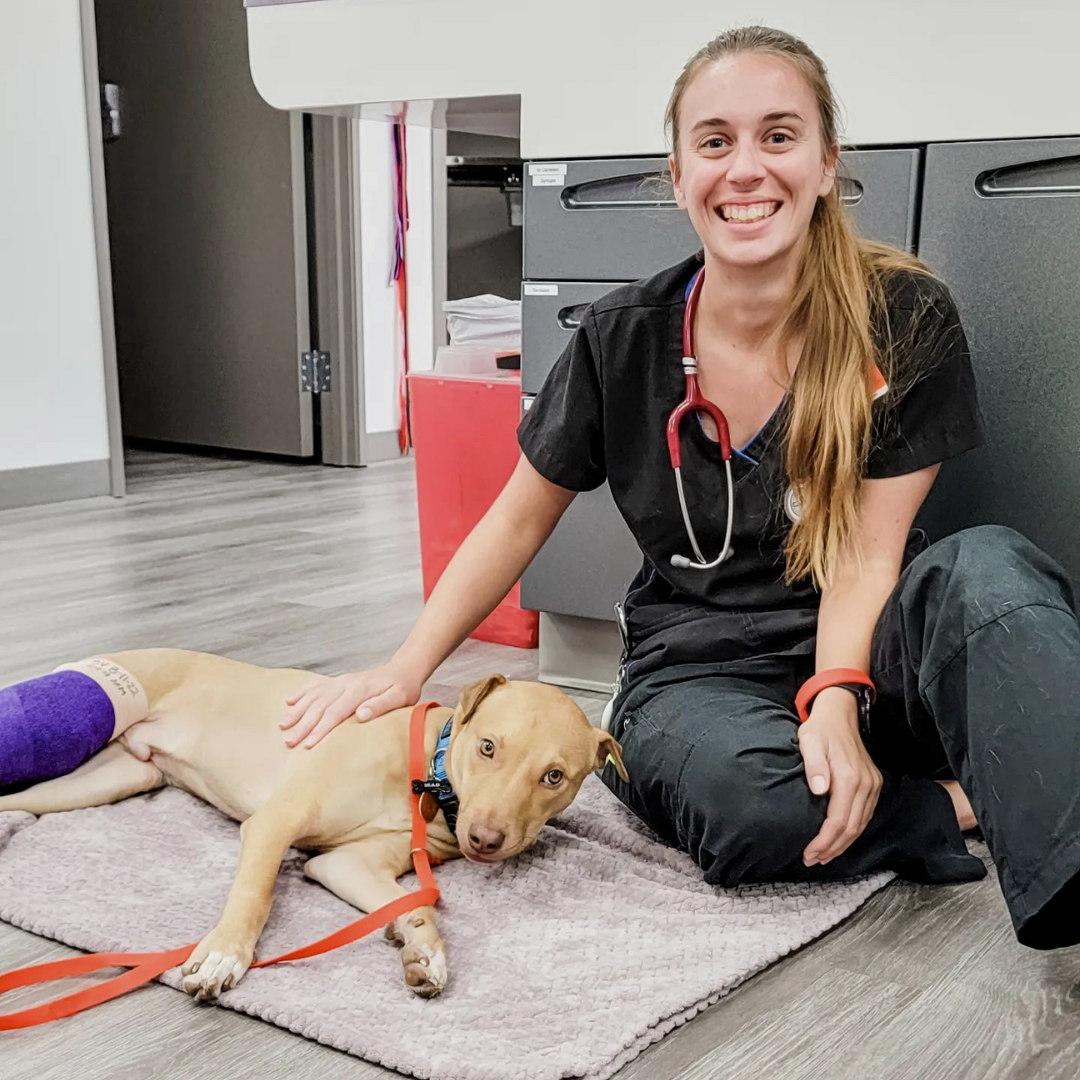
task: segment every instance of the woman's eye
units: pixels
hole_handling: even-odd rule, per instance
[[[723,149],[726,141],[721,137],[714,137],[705,141],[703,147],[707,149]]]
[[[559,785],[563,779],[563,771],[556,769],[552,769],[547,772],[543,779],[543,783],[548,786],[554,787]]]
[[[494,743],[489,739],[482,739],[479,744],[479,748],[482,755],[489,758],[493,757],[495,750]]]
[[[770,142],[774,145],[782,145],[791,141],[791,137],[788,133],[782,132],[773,132],[768,137]]]

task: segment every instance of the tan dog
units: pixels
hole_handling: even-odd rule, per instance
[[[305,873],[360,910],[370,912],[406,893],[395,880],[409,869],[411,807],[408,771],[408,709],[399,709],[366,724],[340,724],[313,749],[287,748],[278,725],[287,697],[320,677],[300,670],[262,668],[206,654],[164,649],[118,653],[104,659],[124,670],[112,683],[124,689],[113,742],[70,774],[0,798],[0,810],[25,810],[37,815],[105,804],[168,785],[187,790],[242,823],[239,866],[219,923],[198,946],[183,968],[185,990],[199,999],[212,998],[236,984],[248,968],[271,907],[273,887],[282,857],[291,845],[320,852],[306,863]],[[619,744],[608,734],[593,728],[579,708],[557,688],[494,676],[466,687],[457,709],[431,708],[426,722],[426,755],[429,762],[447,717],[454,716],[446,771],[460,802],[455,837],[440,812],[429,825],[428,851],[441,861],[463,855],[478,862],[497,862],[531,847],[544,823],[571,803],[586,775],[611,757],[624,777]],[[401,942],[405,982],[421,997],[438,994],[447,982],[446,957],[431,908],[419,908],[387,928],[387,936]],[[101,659],[70,665],[100,675]]]

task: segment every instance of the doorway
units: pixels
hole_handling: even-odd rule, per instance
[[[104,195],[115,335],[120,427],[124,445],[265,455],[305,462],[322,462],[319,388],[327,385],[325,353],[319,353],[314,264],[317,228],[312,195],[317,154],[312,117],[275,110],[260,97],[249,76],[245,9],[215,0],[83,0],[91,9],[102,104]]]

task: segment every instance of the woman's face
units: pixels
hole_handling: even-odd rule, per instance
[[[755,267],[786,258],[801,250],[817,199],[830,191],[834,183],[837,147],[824,152],[817,102],[811,89],[791,64],[771,56],[749,53],[709,64],[700,70],[685,91],[679,110],[679,160],[670,159],[677,203],[686,209],[707,253],[731,267]]]

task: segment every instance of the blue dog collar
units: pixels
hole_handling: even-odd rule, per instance
[[[413,781],[413,794],[429,793],[434,796],[451,833],[456,835],[456,826],[459,801],[449,781],[445,766],[445,760],[451,739],[453,717],[451,716],[446,722],[439,736],[429,769],[427,781]]]

